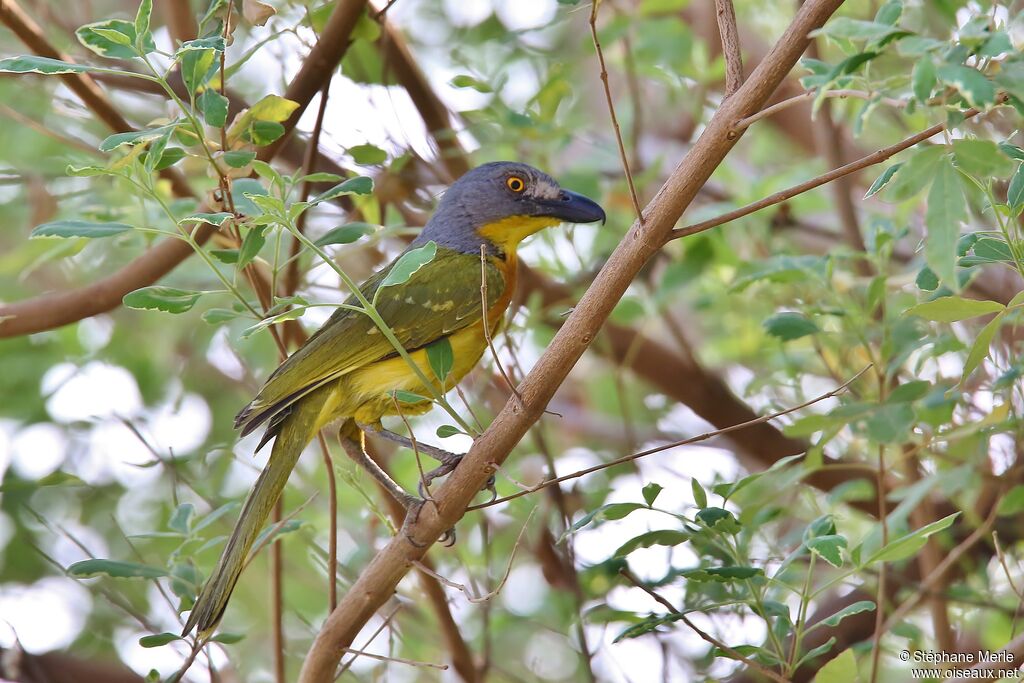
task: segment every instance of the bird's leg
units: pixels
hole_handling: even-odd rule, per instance
[[[424,473],[419,485],[419,492],[421,496],[426,497],[426,489],[435,479],[453,472],[463,458],[465,454],[455,454],[443,449],[417,441],[375,425],[357,425],[365,432],[372,433],[411,449],[430,456],[441,463],[439,467]],[[488,480],[485,486],[486,490],[492,494],[492,500],[497,498],[494,474]]]
[[[339,433],[339,441],[349,457],[366,471],[398,502],[408,511],[421,504],[422,500],[410,495],[403,489],[371,458],[366,454],[363,432],[358,433],[358,441],[350,437],[344,428]]]

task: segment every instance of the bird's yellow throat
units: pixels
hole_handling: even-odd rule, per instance
[[[483,225],[477,229],[477,233],[491,242],[505,253],[513,253],[520,242],[527,237],[547,227],[552,227],[562,222],[558,219],[544,216],[513,216]]]

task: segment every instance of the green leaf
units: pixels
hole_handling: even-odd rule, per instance
[[[956,170],[947,154],[941,159],[938,170],[929,191],[925,221],[927,228],[927,234],[925,240],[925,256],[928,265],[947,286],[958,290],[958,283],[956,279],[956,245],[960,232],[960,225],[966,218],[966,202]]]
[[[274,142],[283,136],[286,132],[284,126],[278,122],[268,121],[253,121],[250,126],[243,134],[243,139],[258,146],[265,146]]]
[[[130,308],[149,310],[158,310],[174,314],[184,313],[192,308],[201,296],[203,292],[190,291],[164,286],[150,286],[136,290],[125,295],[122,300],[124,305]]]
[[[197,104],[203,116],[204,121],[210,126],[216,128],[221,128],[226,124],[228,111],[229,102],[227,98],[212,88],[207,88],[197,97]]]
[[[805,543],[808,549],[821,557],[834,567],[841,567],[843,563],[842,556],[842,549],[847,547],[847,539],[841,535],[831,534],[808,539]]]
[[[915,284],[923,291],[935,291],[940,285],[938,278],[932,270],[925,265],[919,272],[915,281]]]
[[[234,214],[227,212],[218,212],[214,213],[194,213],[180,220],[178,224],[191,223],[207,223],[219,227],[223,226],[225,222],[233,218]]]
[[[853,649],[847,648],[820,668],[814,678],[812,683],[859,683],[859,677],[856,664],[856,660]],[[870,607],[874,609],[873,602]]]
[[[275,523],[266,526],[253,544],[254,548],[265,547],[271,543],[275,542],[283,535],[295,532],[303,526],[303,522],[300,520],[292,519],[279,526]]]
[[[202,317],[203,321],[211,325],[215,325],[230,321],[240,317],[240,313],[231,309],[213,308],[203,312]]]
[[[1011,162],[1000,150],[997,144],[991,140],[969,139],[959,139],[952,142],[955,163],[957,167],[976,178],[983,180],[994,177],[1003,177],[1009,174],[1011,170]]]
[[[690,539],[690,533],[678,530],[657,530],[644,533],[627,541],[617,549],[613,555],[614,558],[621,558],[640,548],[648,548],[656,545],[660,546],[673,547],[682,544]]]
[[[1007,157],[1017,161],[1024,161],[1024,149],[1004,141],[997,144],[1001,150]]]
[[[189,530],[191,518],[194,512],[194,506],[190,503],[183,503],[177,507],[168,522],[167,526],[171,529],[179,532],[183,534],[187,534]]]
[[[1007,492],[999,502],[998,515],[1003,516],[1015,516],[1024,511],[1024,485],[1016,485]]]
[[[97,71],[97,68],[86,65],[69,63],[50,58],[30,55],[0,59],[0,73],[14,73],[18,74],[33,73],[44,75],[56,75],[74,73],[84,73]]]
[[[144,648],[150,648],[159,647],[178,640],[183,640],[182,636],[174,633],[165,632],[159,634],[144,636],[139,639],[139,645]]]
[[[924,103],[928,101],[935,86],[936,82],[936,73],[935,66],[930,55],[924,55],[916,62],[912,72],[911,80],[913,93],[915,97],[919,102]]]
[[[967,379],[988,355],[992,341],[1003,321],[1005,310],[998,314],[979,332],[972,345],[964,365],[961,384]]]
[[[924,526],[889,543],[874,553],[862,566],[867,566],[879,562],[892,562],[904,559],[913,555],[923,547],[929,537],[951,526],[961,513],[957,512],[935,522]]]
[[[305,312],[305,308],[294,308],[271,316],[267,317],[243,331],[240,336],[244,339],[250,337],[254,334],[273,325],[300,318]]]
[[[194,95],[207,81],[212,75],[216,67],[216,60],[217,52],[212,49],[207,48],[203,49],[189,49],[183,52],[179,51],[181,55],[180,75],[190,95]]]
[[[149,566],[137,563],[103,559],[89,559],[72,564],[67,570],[68,575],[79,578],[86,578],[103,575],[115,578],[160,578],[168,575],[167,571],[162,568]]]
[[[39,225],[31,231],[30,238],[50,237],[69,238],[100,238],[112,236],[132,230],[132,226],[126,224],[113,222],[95,222],[80,220],[60,220]]]
[[[651,482],[643,487],[641,493],[648,507],[651,507],[663,489],[661,485],[655,482]]]
[[[657,631],[658,627],[669,624],[682,619],[686,613],[670,613],[662,615],[651,615],[642,621],[627,628],[615,637],[613,642],[617,643],[625,639],[636,638]]]
[[[395,399],[402,403],[412,404],[430,401],[430,399],[410,391],[401,390],[397,390],[391,393]]]
[[[875,611],[875,603],[869,600],[864,600],[853,603],[841,609],[835,613],[815,624],[815,626],[822,625],[830,627],[836,627],[844,619],[850,616],[868,611]]]
[[[212,50],[216,52],[223,52],[227,43],[222,35],[217,35],[192,40],[184,42],[175,54],[175,59],[181,59],[189,51],[199,51]]]
[[[237,268],[244,268],[255,259],[265,244],[266,240],[262,230],[257,227],[252,227],[248,231],[239,250],[239,255],[237,263]]]
[[[995,301],[970,299],[958,296],[947,296],[916,305],[907,310],[907,315],[915,315],[935,322],[955,322],[1001,311],[1005,308],[1002,304]]]
[[[451,425],[442,425],[436,429],[436,435],[440,438],[447,438],[458,435],[465,434],[461,430]]]
[[[227,165],[233,168],[242,168],[253,161],[256,156],[255,152],[235,150],[227,152],[223,154],[222,158]]]
[[[1024,164],[1019,165],[1011,178],[1007,192],[1007,204],[1012,210],[1017,211],[1024,207]]]
[[[682,571],[678,574],[689,581],[702,582],[728,583],[745,580],[765,574],[762,569],[749,566],[729,566],[717,568],[699,568]]]
[[[727,533],[734,534],[738,532],[741,528],[739,522],[731,512],[722,508],[714,507],[704,507],[695,516],[696,520],[711,528]]]
[[[383,150],[371,144],[364,144],[351,147],[346,150],[356,163],[362,165],[375,165],[384,163],[387,159],[387,153]]]
[[[826,642],[820,646],[811,650],[799,659],[795,669],[797,669],[805,662],[811,661],[824,654],[830,651],[836,642],[837,638],[833,636]]]
[[[372,193],[373,189],[373,180],[368,177],[358,176],[349,179],[322,193],[313,198],[310,203],[314,205],[344,195],[368,195]]]
[[[434,241],[429,241],[426,245],[405,252],[390,269],[378,288],[378,292],[386,287],[398,285],[405,283],[419,270],[435,258],[437,246]]]
[[[696,478],[691,478],[691,488],[696,506],[699,508],[706,508],[708,503],[706,492],[700,483]]]
[[[473,77],[468,75],[457,75],[449,81],[450,86],[457,88],[469,88],[482,93],[488,93],[493,92],[493,88],[488,84]]]
[[[958,90],[964,98],[972,107],[984,109],[994,104],[996,97],[996,90],[994,85],[981,73],[975,69],[956,64],[942,64],[936,70],[937,77],[941,82]]]
[[[135,145],[147,143],[160,138],[178,127],[178,121],[174,123],[148,130],[134,131],[119,133],[109,136],[103,140],[99,146],[99,150],[103,152],[109,152],[119,147],[126,145]]]
[[[37,480],[32,480],[8,479],[7,483],[0,485],[0,493],[5,493],[22,490],[32,490],[43,487],[64,486],[86,486],[85,482],[78,477],[58,470]]]
[[[165,148],[162,153],[158,162],[154,165],[153,170],[158,171],[171,167],[185,157],[187,153],[182,149],[177,147]]]
[[[221,633],[210,638],[210,642],[217,642],[223,644],[233,644],[241,641],[245,638],[245,634],[227,633]]]
[[[888,167],[872,184],[862,199],[869,198],[884,188],[893,178],[902,166],[902,163],[897,163]]]
[[[573,533],[592,523],[596,526],[605,521],[622,519],[634,511],[641,509],[647,509],[645,505],[638,503],[612,503],[601,506],[585,515],[575,522],[563,535],[561,540]]]
[[[377,226],[362,222],[355,222],[335,227],[316,240],[315,244],[319,246],[324,246],[340,244],[347,244],[355,242],[364,236],[371,234],[376,231]]]
[[[912,155],[902,166],[900,171],[893,181],[885,188],[884,197],[888,202],[901,202],[913,197],[932,181],[939,163],[946,151],[945,145],[932,145],[915,150]]]
[[[824,28],[811,32],[811,36],[820,35],[857,41],[879,41],[898,34],[908,34],[904,29],[888,24],[854,19],[847,17],[838,17],[828,22]]]
[[[136,14],[134,26],[136,36],[141,38],[146,36],[150,30],[150,23],[153,5],[152,0],[142,0]],[[139,46],[142,50],[141,40]]]
[[[114,59],[132,59],[139,56],[135,46],[138,40],[142,52],[151,52],[156,49],[151,35],[145,34],[137,34],[135,23],[117,19],[103,21],[87,24],[78,28],[75,32],[76,36],[81,44],[99,56]]]
[[[817,325],[802,314],[794,312],[784,312],[771,316],[762,324],[768,334],[778,338],[782,341],[791,341],[820,331]]]
[[[277,95],[267,95],[235,118],[228,132],[228,138],[233,140],[239,138],[248,139],[257,144],[270,144],[265,141],[271,138],[275,139],[284,133],[284,128],[280,124],[288,119],[298,107],[298,103]]]
[[[426,348],[426,353],[428,361],[432,371],[437,379],[441,381],[443,385],[450,374],[454,364],[454,356],[451,344],[447,337],[443,337],[438,340],[430,344]]]
[[[247,216],[256,216],[262,213],[261,209],[246,195],[252,196],[256,195],[261,196],[266,196],[268,192],[259,181],[253,178],[239,178],[232,181],[231,193],[236,211]]]
[[[908,403],[899,403],[891,405],[882,405],[866,419],[866,429],[870,438],[879,444],[892,443],[903,440],[908,434],[911,427],[915,421],[915,415],[913,407]]]
[[[904,383],[893,389],[886,400],[887,403],[912,402],[924,397],[932,388],[931,382],[923,380],[917,380]]]

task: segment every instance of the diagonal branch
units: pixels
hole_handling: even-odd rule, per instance
[[[821,26],[841,4],[843,0],[807,0],[773,49],[738,91],[723,103],[698,139],[645,210],[646,224],[634,223],[555,338],[520,386],[525,406],[521,412],[511,400],[436,493],[436,506],[430,504],[376,555],[325,622],[305,661],[298,681],[312,683],[331,680],[343,648],[350,646],[356,634],[393,592],[401,579],[445,530],[452,527],[464,514],[467,506],[541,414],[561,383],[588,347],[631,282],[650,257],[660,249],[674,225],[706,181],[736,143],[739,136],[729,134],[733,123],[762,107],[807,48],[809,32]]]
[[[667,241],[699,233],[745,216],[770,206],[774,205],[870,166],[883,162],[898,153],[928,139],[946,129],[946,123],[940,123],[932,126],[893,145],[876,151],[859,159],[821,175],[744,206],[699,223],[672,230],[667,237]],[[973,108],[963,113],[964,119],[970,119],[981,111]],[[1006,100],[1004,96],[996,100],[998,105]]]

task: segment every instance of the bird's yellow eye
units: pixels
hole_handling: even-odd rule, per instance
[[[508,188],[512,191],[516,193],[522,192],[525,188],[525,183],[523,179],[517,176],[511,176],[506,180],[506,184]]]

